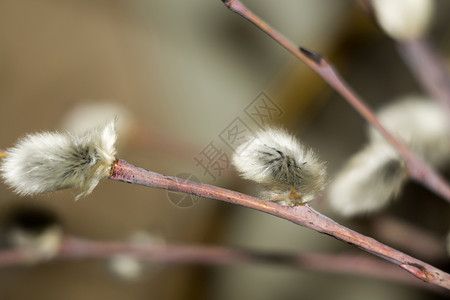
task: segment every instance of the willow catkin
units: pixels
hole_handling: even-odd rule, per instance
[[[239,172],[242,177],[262,184],[261,187],[261,197],[265,199],[277,202],[284,205],[292,206],[301,204],[312,200],[316,193],[324,189],[326,180],[326,170],[325,165],[311,149],[307,149],[296,139],[291,135],[281,129],[270,128],[257,132],[254,137],[239,146],[233,156],[232,163]]]
[[[337,212],[344,216],[350,217],[356,215],[378,211],[384,207],[399,194],[408,176],[405,164],[397,152],[390,145],[383,143],[370,144],[351,158],[345,165],[332,182],[328,191],[328,201],[331,207]]]
[[[0,167],[1,176],[7,184],[13,188],[19,195],[33,195],[68,188],[76,188],[81,192],[76,196],[76,200],[91,193],[100,180],[108,176],[114,163],[116,154],[115,143],[117,138],[114,119],[103,126],[96,127],[79,134],[46,132],[30,134],[19,140],[17,144],[6,151],[7,156],[2,161]]]

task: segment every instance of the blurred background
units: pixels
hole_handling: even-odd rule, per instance
[[[177,175],[251,194],[256,194],[256,186],[239,178],[226,161],[234,149],[224,134],[237,123],[253,131],[267,121],[287,128],[311,147],[315,148],[326,162],[331,179],[342,164],[366,142],[366,124],[358,114],[317,75],[253,25],[227,10],[220,0],[163,1],[153,0],[106,1],[68,0],[2,0],[0,6],[0,118],[1,148],[7,148],[26,133],[47,130],[63,130],[102,122],[116,114],[119,118],[119,157],[144,168],[169,175]],[[169,243],[233,246],[267,251],[331,253],[361,251],[336,240],[263,213],[207,199],[187,198],[164,191],[104,180],[89,197],[74,202],[75,191],[68,190],[31,198],[19,198],[3,182],[0,186],[0,221],[7,220],[18,206],[43,209],[56,216],[67,234],[98,240],[126,240],[139,231],[144,231]],[[300,297],[322,299],[433,299],[439,296],[403,285],[377,279],[313,272],[291,268],[257,265],[234,266],[152,265],[133,281],[117,277],[102,260],[79,260],[0,269],[0,294],[2,299],[295,299]],[[293,42],[326,55],[337,67],[346,79],[371,107],[376,108],[402,95],[421,92],[398,54],[395,43],[383,34],[355,1],[298,0],[266,1],[247,0],[246,5]],[[430,232],[443,244],[450,224],[448,204],[418,185],[410,183],[398,201],[382,212],[371,217],[344,219],[332,213],[322,196],[310,205],[349,227],[401,249],[402,233],[394,237],[385,234],[391,230],[373,225],[385,218],[396,218]],[[450,3],[440,0],[429,35],[432,43],[450,63],[450,29],[448,22]],[[223,169],[203,168],[207,151],[213,148],[222,156]],[[444,269],[449,266],[447,258],[433,261],[417,256]],[[266,108],[264,116],[253,114],[262,104]]]

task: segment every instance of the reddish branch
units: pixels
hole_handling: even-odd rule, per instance
[[[371,238],[358,233],[339,224],[314,210],[308,205],[293,207],[282,206],[272,202],[266,202],[257,198],[215,186],[163,175],[134,166],[122,160],[118,160],[115,164],[110,179],[135,184],[175,191],[227,202],[262,211],[287,220],[297,224],[334,237],[345,242],[355,245],[363,250],[380,257],[397,265],[423,281],[443,287],[450,290],[450,275],[430,265],[383,244]]]
[[[114,257],[118,255],[125,255],[139,259],[161,263],[180,264],[228,265],[249,264],[262,263],[297,268],[319,272],[371,277],[396,282],[440,292],[444,291],[436,286],[426,284],[416,280],[391,264],[363,255],[349,254],[341,254],[337,255],[310,253],[294,254],[267,252],[221,247],[189,245],[138,245],[130,243],[116,242],[95,241],[71,237],[64,237],[59,250],[51,260],[58,261],[80,259],[105,259]],[[24,265],[30,264],[29,256],[19,249],[0,251],[0,267]],[[43,263],[48,260],[42,260],[34,263]]]
[[[314,51],[308,50],[302,47],[298,48],[293,44],[246,8],[239,0],[222,0],[223,3],[232,11],[243,17],[258,27],[285,48],[292,53],[306,64],[322,77],[325,81],[339,93],[373,126],[395,147],[404,158],[407,164],[410,177],[426,186],[431,190],[450,202],[450,187],[445,180],[426,164],[414,153],[405,146],[402,142],[398,140],[383,127],[374,114],[361,99],[341,77],[334,67],[323,57]]]

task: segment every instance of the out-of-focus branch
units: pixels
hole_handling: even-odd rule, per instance
[[[194,245],[139,245],[131,243],[96,241],[67,236],[62,239],[60,248],[51,260],[63,261],[68,260],[91,259],[105,259],[114,257],[118,255],[126,255],[137,259],[159,263],[180,264],[224,265],[255,264],[269,264],[320,272],[370,277],[395,282],[426,289],[430,289],[436,292],[443,292],[440,288],[416,280],[391,264],[364,255],[350,254],[342,254],[336,255],[311,253],[291,254],[271,252],[263,252],[245,249]],[[0,267],[6,267],[30,264],[29,257],[21,249],[0,250]],[[43,260],[33,263],[44,263],[48,260]]]
[[[444,238],[438,238],[433,232],[429,232],[415,226],[406,222],[393,217],[382,216],[371,219],[370,226],[371,230],[376,237],[378,237],[387,243],[403,249],[407,249],[414,255],[432,262],[442,262],[448,259]]]
[[[306,64],[322,77],[325,81],[339,93],[373,126],[396,148],[406,161],[410,177],[415,180],[421,183],[445,199],[450,203],[450,188],[449,184],[420,158],[401,142],[397,139],[384,128],[370,109],[342,78],[333,66],[323,57],[319,54],[315,52],[302,47],[298,48],[292,43],[245,7],[239,0],[222,0],[223,3],[232,11],[238,14],[258,27],[285,48],[292,53]]]
[[[215,186],[163,175],[134,166],[122,160],[117,160],[114,166],[112,174],[109,178],[113,180],[170,190],[223,201],[243,206],[265,212],[292,222],[294,223],[334,237],[345,242],[352,244],[365,251],[380,257],[397,265],[423,281],[443,287],[450,290],[450,275],[430,265],[383,244],[371,238],[358,233],[339,224],[314,210],[308,205],[292,207],[283,206],[272,202],[263,201],[257,198]]]
[[[405,62],[424,90],[447,111],[447,112],[450,117],[450,80],[444,62],[434,50],[426,39],[422,38],[403,42],[398,42],[398,49]]]

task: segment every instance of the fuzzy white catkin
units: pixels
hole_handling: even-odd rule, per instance
[[[450,162],[450,121],[445,111],[436,102],[424,97],[416,96],[406,96],[380,109],[377,113],[377,117],[386,129],[398,138],[402,140],[428,163],[437,168],[441,168]],[[368,129],[369,140],[373,143],[388,143],[382,135],[376,130],[371,125]]]
[[[116,158],[115,142],[117,138],[114,119],[103,126],[97,127],[79,134],[42,132],[43,133],[30,134],[19,140],[17,144],[6,151],[7,157],[3,159],[0,166],[1,178],[18,193],[22,195],[31,195],[68,188],[76,188],[81,191],[75,198],[75,200],[90,194],[100,180],[110,175],[111,169]]]
[[[397,40],[411,40],[421,37],[427,29],[432,18],[434,9],[434,0],[372,0],[372,2],[377,20],[379,24],[388,35]]]
[[[399,155],[391,146],[383,143],[369,145],[350,159],[332,182],[328,191],[328,201],[333,210],[347,217],[376,211],[381,209],[397,196],[407,178],[406,166]]]
[[[331,184],[328,194],[329,203],[334,210],[342,215],[349,216],[377,211],[386,206],[400,191],[407,178],[407,171],[402,159],[391,144],[373,127],[368,127],[368,134],[370,144],[350,160]],[[437,104],[429,99],[418,96],[406,96],[384,107],[377,112],[377,117],[386,129],[396,137],[405,143],[425,161],[436,168],[442,168],[450,162],[450,122],[444,110]]]
[[[307,149],[297,140],[291,135],[280,129],[268,128],[258,132],[250,139],[238,147],[233,155],[232,162],[242,177],[262,184],[262,190],[261,197],[268,200],[278,202],[283,205],[292,206],[301,204],[312,200],[316,193],[324,189],[326,181],[326,170],[325,163],[320,161],[317,156],[311,149]],[[291,197],[295,195],[300,197]]]

